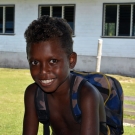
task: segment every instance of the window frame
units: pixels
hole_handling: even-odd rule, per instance
[[[41,15],[41,7],[50,7],[50,16],[51,18],[53,14],[52,9],[54,7],[55,7],[59,6],[57,7],[61,6],[62,8],[62,18],[64,18],[64,7],[67,6],[73,6],[74,8],[74,10],[73,17],[74,15],[73,20],[73,27],[74,29],[72,29],[73,31],[73,35],[71,36],[75,36],[75,19],[75,15],[76,5],[74,4],[42,4],[38,5],[38,17],[42,16]]]
[[[13,4],[10,4],[6,5],[0,5],[0,7],[3,7],[3,31],[4,32],[0,33],[0,35],[14,35],[15,33],[15,5]],[[5,33],[5,29],[6,29],[5,23],[6,19],[4,18],[6,18],[5,9],[7,7],[13,7],[14,8],[13,17],[14,15],[13,22],[13,33]]]
[[[102,24],[102,36],[100,37],[105,38],[133,38],[134,40],[135,36],[134,34],[132,37],[133,23],[133,7],[135,4],[135,3],[103,3],[103,9]],[[131,6],[130,21],[130,35],[128,36],[119,36],[118,33],[119,26],[120,20],[119,19],[120,15],[119,12],[121,4],[122,5],[130,5]],[[109,6],[114,5],[118,6],[117,7],[117,11],[116,22],[116,35],[114,36],[105,35],[105,16],[106,18],[105,13],[106,13],[105,10],[106,5],[111,5]]]

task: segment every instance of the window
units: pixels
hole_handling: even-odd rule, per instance
[[[48,5],[50,6],[46,5],[40,5],[39,8],[39,16],[46,15],[48,15],[52,17],[58,17],[66,19],[69,24],[71,27],[73,31],[74,34],[74,25],[75,21],[74,20],[75,16],[74,18],[75,6],[73,5],[54,5],[52,6]]]
[[[135,36],[135,4],[104,4],[104,16],[103,20],[104,18],[103,25],[103,34],[102,34],[103,36],[116,37],[116,36],[119,37],[128,36],[126,37],[131,36],[129,37]]]
[[[0,34],[9,34],[14,33],[14,6],[1,6],[0,4]]]

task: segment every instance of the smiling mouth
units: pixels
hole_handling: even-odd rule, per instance
[[[53,80],[54,79],[50,79],[48,80],[42,80],[40,81],[44,84],[50,84]]]

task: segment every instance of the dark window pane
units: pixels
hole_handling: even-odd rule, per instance
[[[64,17],[67,21],[71,27],[74,32],[74,7],[72,6],[67,6],[66,8],[65,6]]]
[[[135,4],[133,7],[133,27],[132,32],[132,36],[135,36]]]
[[[3,7],[0,7],[0,33],[3,33]]]
[[[131,9],[131,5],[120,5],[120,9],[119,22],[119,36],[130,36],[130,19]]]
[[[6,11],[5,16],[5,33],[14,33],[14,7],[6,7],[6,9],[5,13]]]
[[[116,24],[117,20],[116,22],[117,16],[117,5],[106,5],[105,18],[105,36],[116,36]]]
[[[61,19],[62,15],[62,7],[53,7],[53,17],[60,17]]]
[[[50,17],[50,7],[41,7],[41,16],[44,15],[49,15]]]

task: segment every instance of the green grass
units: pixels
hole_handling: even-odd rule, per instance
[[[21,135],[22,133],[22,128],[24,109],[24,92],[26,88],[29,84],[33,82],[32,78],[31,78],[29,70],[23,69],[12,69],[0,68],[0,135]],[[39,131],[38,135],[42,135],[42,124],[40,124],[39,127]]]
[[[135,127],[127,126],[125,126],[124,129],[124,135],[135,135]]]
[[[135,78],[131,77],[129,77],[118,75],[108,75],[111,76],[117,79],[118,81],[119,79],[119,83],[120,82],[122,87],[124,91],[124,95],[127,96],[135,96],[135,90],[134,92],[135,88]]]
[[[0,122],[0,134],[3,135],[17,135],[21,134],[22,130],[22,123],[24,110],[23,101],[23,94],[25,89],[28,84],[32,82],[32,80],[30,77],[29,71],[28,70],[24,70],[16,69],[18,70],[10,69],[0,69]]]
[[[23,100],[24,92],[26,88],[29,84],[33,82],[30,75],[29,70],[23,69],[8,69],[0,68],[0,135],[21,135],[22,133],[23,114],[24,112],[24,102]],[[135,96],[135,91],[134,93],[135,85],[135,78],[125,77],[124,76],[112,75],[114,77],[118,79],[121,83],[124,90],[124,95],[131,96]],[[135,127],[124,127],[125,131],[125,134],[123,135],[133,135],[133,131],[135,131]],[[42,126],[40,123],[40,128],[38,135],[42,135]],[[129,104],[135,104],[134,102],[129,102]],[[129,119],[129,116],[125,116],[123,117],[128,117]]]
[[[131,120],[135,120],[135,116],[131,115],[128,115],[124,114],[124,118],[131,119]]]
[[[127,100],[123,102],[126,104],[135,105],[135,102],[133,101],[127,101]]]

